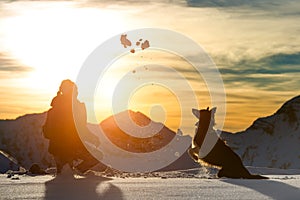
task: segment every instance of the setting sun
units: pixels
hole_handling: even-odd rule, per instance
[[[99,9],[89,8],[79,8],[73,3],[65,3],[64,7],[58,8],[55,2],[37,5],[33,3],[31,8],[22,9],[22,7],[18,8],[19,12],[16,16],[9,17],[1,21],[0,25],[2,33],[1,43],[4,51],[24,65],[29,66],[33,69],[26,82],[27,87],[34,88],[38,87],[45,90],[53,91],[53,87],[56,88],[60,81],[66,78],[70,78],[75,79],[82,64],[89,53],[104,40],[122,31],[122,19],[119,14],[115,11],[107,9],[99,11]]]

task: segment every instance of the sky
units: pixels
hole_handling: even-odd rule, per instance
[[[0,119],[12,119],[27,113],[40,113],[50,108],[51,99],[55,96],[61,81],[67,78],[75,81],[84,62],[93,50],[112,37],[138,28],[163,28],[182,34],[199,44],[211,58],[219,71],[223,81],[226,97],[226,112],[223,130],[234,132],[242,131],[251,125],[255,119],[273,114],[284,102],[295,96],[299,95],[298,88],[300,81],[300,2],[293,0],[266,0],[260,1],[228,0],[144,1],[0,1]],[[151,63],[171,66],[184,76],[196,93],[199,108],[213,107],[210,94],[203,80],[188,62],[170,54],[160,52],[159,55],[149,50],[126,55],[115,62],[107,72],[104,82],[95,94],[95,106],[98,123],[111,114],[112,91],[124,73],[132,72],[133,77],[139,75],[138,79],[146,79],[152,76],[171,81],[167,84],[178,85],[178,91],[171,91],[166,87],[153,85],[142,87],[128,101],[129,109],[138,110],[165,124],[175,131],[180,127],[187,135],[192,133],[196,120],[188,110],[194,105],[187,100],[178,100],[178,96],[189,96],[188,91],[178,84],[172,72],[162,71],[157,67],[151,68]],[[133,67],[141,65],[152,69],[141,73]]]

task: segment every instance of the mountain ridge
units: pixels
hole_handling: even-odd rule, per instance
[[[300,169],[300,150],[299,146],[300,140],[300,96],[297,96],[287,101],[273,114],[269,116],[256,119],[246,130],[238,132],[234,134],[223,131],[220,136],[242,159],[245,165],[252,166],[278,168],[287,169]],[[48,141],[42,136],[42,127],[46,118],[46,112],[40,113],[26,114],[15,119],[0,120],[0,149],[18,160],[19,164],[28,169],[33,163],[37,163],[44,167],[54,166],[54,160],[48,152]],[[176,133],[161,123],[153,122],[154,127],[160,125],[164,134],[156,135],[157,141],[147,140],[147,137],[135,139],[132,135],[126,136],[127,139],[118,141],[120,146],[125,149],[135,152],[150,152],[160,148],[171,140],[175,135],[179,137]],[[115,126],[111,116],[101,122],[99,125],[107,123],[106,132],[111,133],[110,138],[116,141],[120,132],[117,128],[112,128]],[[136,117],[134,121],[143,127],[147,127],[151,119],[140,112],[128,111]],[[183,162],[189,162],[188,154],[184,154],[185,158],[179,159],[173,165],[165,169],[178,169],[178,166],[183,166]],[[189,163],[183,167],[191,166],[195,163]],[[139,141],[144,141],[143,145],[139,144]],[[161,142],[158,138],[162,138]]]
[[[252,165],[265,167],[287,169],[296,168],[300,168],[300,150],[299,146],[300,142],[300,96],[296,96],[287,101],[273,114],[269,116],[256,119],[246,130],[238,132],[234,134],[223,132],[222,131],[221,138],[226,141],[228,145],[238,153],[242,159],[245,165]]]
[[[149,117],[139,111],[135,112],[131,110],[125,110],[125,111],[118,113],[107,118],[102,121],[100,125],[105,134],[114,144],[123,149],[128,151],[135,152],[151,152],[159,149],[166,145],[175,137],[176,133],[161,123],[152,121]],[[137,125],[137,127],[130,126],[128,127],[125,127],[132,122],[131,121]],[[147,128],[146,131],[150,131],[143,134],[141,130],[143,128]],[[157,134],[153,135],[149,133],[152,130]],[[144,137],[137,137],[142,136]]]

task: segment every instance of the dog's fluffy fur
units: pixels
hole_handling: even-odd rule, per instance
[[[240,158],[230,147],[226,145],[224,141],[218,138],[216,143],[212,149],[207,155],[202,158],[199,158],[199,151],[204,141],[204,139],[208,131],[214,131],[215,134],[218,134],[213,130],[214,122],[214,115],[216,108],[211,109],[207,108],[206,110],[193,110],[194,115],[199,119],[199,122],[196,124],[197,126],[196,132],[193,140],[194,148],[189,148],[188,152],[192,159],[194,159],[196,162],[203,161],[211,165],[216,166],[220,169],[218,173],[218,177],[238,178],[253,179],[265,179],[267,178],[259,175],[254,175],[250,174],[248,170],[244,166]],[[198,114],[194,113],[198,112]]]

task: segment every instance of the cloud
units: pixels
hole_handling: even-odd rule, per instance
[[[261,7],[266,7],[268,4],[268,7],[272,6],[276,6],[281,4],[284,2],[280,0],[187,0],[187,5],[193,7],[229,7],[242,6]],[[292,0],[287,0],[290,1]],[[286,0],[285,3],[287,2]]]
[[[222,77],[226,89],[242,88],[254,91],[258,90],[263,91],[271,91],[276,92],[286,91],[287,89],[297,91],[300,83],[299,74],[300,76],[300,52],[295,52],[291,53],[274,53],[270,55],[265,55],[260,58],[251,57],[245,55],[238,59],[231,57],[228,55],[216,56],[214,60]],[[204,80],[196,69],[191,66],[183,65],[177,65],[173,68],[178,72],[187,80],[197,84],[197,87],[202,88],[201,91],[205,89]],[[142,78],[150,78],[154,76],[158,78],[170,80],[170,83],[175,84],[179,84],[178,88],[181,88],[178,80],[178,76],[174,76],[173,72],[167,71],[163,68],[158,67],[154,67],[148,72],[142,74]],[[180,58],[175,59],[176,63],[180,61]],[[201,75],[205,77],[205,73]],[[251,97],[246,97],[244,98],[248,99]]]
[[[261,58],[256,60],[248,58],[249,59],[244,58],[236,62],[230,61],[229,57],[227,60],[224,58],[217,60],[217,65],[221,66],[219,69],[223,77],[225,84],[232,87],[238,84],[242,87],[244,86],[251,87],[249,86],[259,89],[274,91],[283,91],[287,90],[287,88],[296,90],[300,83],[300,79],[298,78],[300,74],[300,52],[290,53],[291,54],[284,53],[280,53],[267,56]]]
[[[300,64],[300,52],[296,52],[291,54],[285,53],[280,53],[267,56],[261,58],[257,60],[248,58],[244,58],[236,62],[229,61],[231,59],[222,58],[216,61],[221,66],[226,66],[220,69],[220,71],[223,74],[245,75],[256,74],[277,74],[296,73],[300,73],[300,68],[298,67]]]
[[[238,6],[243,5],[248,3],[249,5],[249,2],[245,3],[247,2],[240,0],[187,0],[187,5],[193,7],[221,7]],[[252,3],[253,5],[253,2]]]
[[[9,56],[4,53],[0,53],[0,73],[7,72],[19,73],[28,72],[34,70],[31,67],[23,66],[20,65],[16,60]]]
[[[300,52],[296,52],[298,53],[289,54],[279,53],[281,54],[272,55],[264,58],[260,60],[260,62],[265,63],[272,66],[290,65],[300,65]]]

